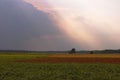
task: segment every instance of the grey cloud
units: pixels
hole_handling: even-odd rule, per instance
[[[57,26],[55,26],[48,16],[48,15],[43,12],[37,10],[31,5],[26,3],[21,0],[0,0],[0,49],[24,49],[24,47],[25,41],[31,38],[37,37],[41,37],[45,35],[58,35],[62,33],[58,30]]]
[[[47,14],[41,11],[39,11],[30,4],[23,2],[25,1],[19,0],[0,0],[0,49],[13,49],[20,50],[66,50],[73,47],[80,46],[77,44],[71,39],[63,34],[62,31],[60,31],[53,21],[50,19],[49,14]],[[52,36],[50,40],[44,39],[45,36]],[[53,36],[61,36],[60,38],[57,38]]]

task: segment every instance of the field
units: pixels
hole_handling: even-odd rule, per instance
[[[91,54],[93,55],[89,54],[53,54],[51,55],[47,56],[49,57],[41,58],[29,59],[19,60],[16,62],[32,62],[47,63],[120,63],[120,55],[118,54]]]
[[[23,53],[15,54],[7,54],[1,53],[0,56],[0,80],[120,80],[120,54],[82,54],[75,54],[77,55],[71,54],[73,55],[65,54],[39,54],[33,53],[27,54]]]

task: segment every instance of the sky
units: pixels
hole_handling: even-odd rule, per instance
[[[72,48],[76,48],[78,50],[96,50],[107,49],[120,49],[120,37],[119,39],[120,31],[120,0],[0,0],[0,49],[3,50],[35,50],[39,51],[54,50],[68,50]]]

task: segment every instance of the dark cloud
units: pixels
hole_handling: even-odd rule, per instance
[[[19,0],[0,0],[0,49],[5,49],[28,50],[66,50],[73,47],[70,46],[76,46],[72,40],[64,35],[63,34],[58,28],[55,24],[50,18],[49,15],[43,12],[38,10],[35,8],[30,4],[23,2],[25,1]]]
[[[26,3],[21,0],[0,0],[0,49],[24,49],[24,46],[25,42],[31,38],[41,37],[47,35],[58,35],[62,33],[58,30],[57,26],[55,26],[51,20],[48,16],[48,15],[43,12],[37,10],[31,5]]]

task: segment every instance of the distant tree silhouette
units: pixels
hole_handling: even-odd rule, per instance
[[[73,50],[70,50],[69,54],[75,54],[76,53],[76,49],[74,48],[71,49]]]
[[[91,51],[90,50],[90,54],[93,54],[95,52]]]

